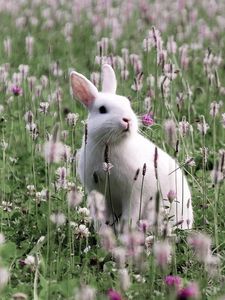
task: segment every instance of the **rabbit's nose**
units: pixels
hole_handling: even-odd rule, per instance
[[[131,122],[129,121],[131,120],[127,118],[123,118],[122,120],[127,123]]]

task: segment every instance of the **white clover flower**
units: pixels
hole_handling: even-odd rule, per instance
[[[0,288],[2,288],[8,283],[10,275],[8,270],[6,268],[2,267],[0,267]]]
[[[206,135],[207,132],[209,128],[209,126],[205,121],[205,120],[204,116],[201,116],[201,121],[197,124],[197,128],[200,132],[202,135]]]
[[[179,132],[180,132],[182,136],[186,136],[190,131],[190,125],[188,121],[186,121],[185,116],[180,123],[179,121]]]
[[[27,190],[30,191],[35,191],[35,186],[33,185],[27,185]]]
[[[102,235],[104,234],[101,234],[101,243],[103,246],[103,242],[105,247],[104,247],[106,250],[111,251],[118,267],[119,268],[123,268],[125,267],[126,259],[126,250],[124,247],[118,246],[120,247],[115,247],[116,244],[115,237],[114,233],[111,231],[112,232],[108,232],[108,237],[107,234],[106,236],[107,232],[104,233],[105,236]],[[106,243],[107,241],[107,245]],[[104,238],[104,241],[103,239]]]
[[[125,268],[121,269],[119,269],[118,272],[119,273],[120,285],[122,290],[125,291],[128,289],[129,289],[129,288],[131,284],[130,277],[127,269]]]
[[[75,183],[70,181],[68,181],[67,186],[68,190],[72,190],[75,186],[76,187]],[[83,196],[83,193],[82,194]]]
[[[50,220],[55,224],[58,226],[61,226],[65,224],[66,220],[66,218],[64,214],[62,213],[54,213],[50,215]]]
[[[40,264],[40,260],[38,256],[30,255],[26,255],[28,256],[24,259],[23,263],[26,265],[31,267],[31,271],[32,270],[34,271],[36,266]]]
[[[185,160],[185,164],[191,167],[196,166],[196,164],[193,157],[191,157],[187,156]]]
[[[76,222],[72,221],[69,222],[71,223],[69,223],[72,228],[78,228],[78,224]]]
[[[47,102],[41,102],[39,105],[39,111],[44,114],[47,114],[49,106],[49,103]]]
[[[88,201],[88,206],[90,210],[90,214],[93,219],[96,220],[105,220],[105,209],[106,211],[105,204],[105,196],[100,193],[96,191],[91,191],[91,192],[88,196],[87,203]]]
[[[0,104],[0,113],[1,115],[4,111],[4,106]]]
[[[225,127],[225,113],[222,113],[222,121],[221,122],[224,129]]]
[[[79,228],[75,228],[75,233],[78,239],[81,238],[87,238],[90,234],[88,227],[85,226],[87,225],[81,224],[77,227]]]
[[[1,207],[2,207],[4,211],[11,212],[13,208],[13,204],[11,202],[7,201],[2,201],[2,203]]]
[[[8,147],[8,143],[4,141],[6,140],[2,139],[0,145],[3,151],[5,151]]]
[[[79,207],[77,211],[78,211],[78,213],[84,216],[89,217],[90,215],[90,210],[88,208],[84,207]]]
[[[88,208],[84,207],[78,207],[77,212],[79,215],[81,220],[85,223],[89,223],[91,221],[90,210]]]
[[[27,300],[28,298],[29,297],[25,294],[20,292],[13,294],[12,299],[15,300]]]
[[[3,245],[5,242],[5,237],[3,233],[0,233],[0,245]]]
[[[29,255],[25,258],[24,262],[27,266],[28,265],[34,266],[36,261],[35,256],[31,255]]]
[[[33,195],[35,192],[35,186],[33,185],[27,185],[28,194],[31,195]]]
[[[13,164],[15,164],[18,160],[18,158],[14,157],[9,157],[9,161]]]
[[[47,200],[48,196],[48,191],[47,189],[43,189],[39,192],[36,192],[35,196],[37,201],[43,201],[45,202]]]
[[[146,281],[147,280],[143,277],[141,276],[143,275],[137,274],[133,274],[134,279],[139,283],[145,283]]]
[[[79,118],[79,115],[75,113],[68,113],[66,117],[67,124],[71,126],[75,126]]]
[[[84,253],[88,253],[91,249],[91,246],[90,245],[86,247],[83,251]]]
[[[95,289],[91,287],[86,285],[87,286],[83,286],[80,288],[75,290],[75,300],[95,300],[96,298],[96,291]]]
[[[37,125],[35,123],[31,122],[30,122],[26,124],[26,129],[30,132],[32,132],[37,129]]]
[[[154,236],[152,235],[150,235],[146,237],[145,240],[145,245],[148,256],[152,251],[154,243]]]
[[[74,186],[72,186],[71,190],[68,192],[67,197],[68,204],[71,208],[75,208],[76,207],[82,202],[83,194]]]

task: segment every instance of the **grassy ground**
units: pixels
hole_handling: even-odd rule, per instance
[[[0,2],[1,29],[0,34],[0,130],[1,134],[0,169],[1,173],[0,188],[1,203],[0,208],[1,229],[0,244],[0,299],[190,299],[222,299],[225,294],[224,274],[225,228],[224,224],[225,124],[224,18],[225,6],[222,2],[209,1],[155,1],[85,1],[81,4],[77,1],[19,1],[10,0],[6,3]],[[134,238],[134,249],[141,247],[140,255],[130,257],[121,266],[103,244],[104,238],[95,234],[87,206],[87,194],[83,194],[83,201],[75,207],[68,202],[68,198],[75,184],[79,192],[75,197],[81,196],[82,190],[75,168],[76,151],[80,148],[86,111],[71,97],[68,74],[70,69],[75,69],[89,78],[93,72],[100,72],[99,57],[104,61],[112,62],[118,78],[118,93],[129,96],[133,107],[140,117],[149,112],[144,103],[148,102],[155,122],[152,126],[140,125],[144,135],[171,154],[175,154],[165,131],[165,120],[172,120],[177,128],[175,140],[179,142],[178,161],[185,166],[192,191],[196,233],[178,230],[169,238],[170,244],[164,245],[161,235],[158,242],[166,261],[162,267],[155,251],[145,245],[152,233],[148,230],[142,234],[141,244]],[[67,158],[56,163],[48,163],[43,154],[43,147],[52,134],[60,136],[61,142],[69,147],[65,149]],[[182,281],[177,288],[164,279],[169,275],[179,276]],[[78,113],[78,119],[73,126],[68,121],[68,112]],[[118,236],[116,243],[123,253],[129,250]],[[152,48],[144,52],[143,41],[147,36]],[[136,90],[131,88],[135,81],[140,84],[140,89]],[[125,68],[129,73],[127,80],[121,74]],[[182,130],[186,124],[189,129],[187,133]],[[192,292],[184,294],[186,286]],[[195,164],[187,163],[192,157]],[[153,44],[157,39],[158,47]],[[162,35],[157,36],[157,29]]]

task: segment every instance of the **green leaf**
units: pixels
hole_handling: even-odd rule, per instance
[[[0,255],[4,261],[10,262],[12,259],[16,257],[17,253],[16,244],[12,242],[7,242],[1,246],[0,247]]]

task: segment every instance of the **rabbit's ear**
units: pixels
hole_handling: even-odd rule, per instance
[[[116,93],[117,83],[117,82],[114,70],[113,69],[110,65],[106,64],[104,64],[102,68],[102,76],[103,74],[102,81],[102,90],[103,92],[115,94]]]
[[[96,87],[84,76],[81,74],[74,71],[73,70],[70,74],[71,84],[74,97],[78,98],[79,101],[89,108],[93,103],[97,97],[98,93],[98,91]]]

